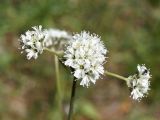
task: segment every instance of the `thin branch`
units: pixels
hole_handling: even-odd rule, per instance
[[[43,49],[45,50],[52,53],[57,56],[60,57],[64,56],[63,55],[63,52],[60,52],[59,50],[59,52],[52,50],[48,48]]]
[[[129,79],[127,78],[122,76],[108,71],[105,71],[105,75],[106,74],[113,77],[126,81]]]

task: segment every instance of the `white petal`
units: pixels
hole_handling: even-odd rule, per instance
[[[80,83],[80,85],[85,86],[87,86],[88,88],[89,84],[89,80],[88,76],[84,76],[84,77]]]
[[[73,63],[73,59],[67,59],[69,60],[65,61],[65,65],[68,66],[73,66],[74,64]]]
[[[84,77],[84,71],[80,69],[78,69],[74,72],[74,76],[79,79]]]

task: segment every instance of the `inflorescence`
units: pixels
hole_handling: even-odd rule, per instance
[[[38,26],[32,27],[34,29],[30,31],[29,30],[24,34],[22,34],[19,41],[20,41],[22,52],[23,54],[23,51],[27,53],[27,58],[28,60],[32,58],[33,57],[35,59],[37,59],[38,55],[42,53],[44,49],[44,41],[46,34],[42,29],[42,26]]]
[[[31,28],[34,30],[28,30],[24,35],[23,33],[20,37],[20,42],[22,53],[25,52],[26,52],[27,56],[27,59],[30,60],[32,58],[37,59],[39,54],[43,54],[42,53],[45,48],[50,48],[51,51],[61,51],[64,47],[67,41],[70,37],[70,35],[65,31],[60,30],[56,29],[45,29],[43,30],[41,25],[39,26],[35,26]]]
[[[77,77],[77,80],[81,80],[80,85],[87,86],[87,88],[90,84],[90,82],[91,82],[95,84],[97,79],[99,79],[101,73],[102,75],[104,72],[103,64],[105,60],[105,55],[107,51],[104,46],[102,42],[98,36],[94,34],[86,33],[88,32],[84,31],[79,34],[74,34],[70,41],[69,40],[68,45],[66,51],[63,53],[65,54],[64,57],[66,59],[64,63],[67,66],[71,67],[73,70],[73,74],[76,79]]]
[[[71,35],[67,32],[64,30],[54,29],[50,28],[52,29],[47,29],[46,32],[47,33],[45,42],[45,46],[53,50],[59,51],[63,51],[65,46],[70,38],[71,38]]]
[[[146,65],[139,65],[137,66],[138,72],[138,73],[134,75],[128,77],[127,85],[131,88],[131,97],[135,100],[142,100],[140,99],[144,97],[148,94],[148,90],[150,90],[149,85],[150,87],[150,83],[149,79],[151,78],[150,71],[144,66]]]
[[[39,54],[42,54],[43,52],[46,48],[50,51],[60,51],[64,53],[63,60],[65,61],[63,61],[65,65],[71,68],[73,75],[76,79],[76,80],[80,80],[80,85],[88,87],[90,83],[94,83],[95,84],[96,82],[104,72],[104,68],[103,65],[105,61],[107,50],[104,45],[99,36],[95,34],[90,34],[89,32],[83,31],[80,33],[75,34],[71,35],[67,32],[63,30],[53,29],[42,29],[42,25],[38,26],[32,27],[32,30],[28,30],[26,33],[21,35],[19,40],[20,42],[22,53],[26,52],[28,61],[32,58],[37,59]],[[132,75],[125,79],[129,88],[131,88],[131,97],[135,100],[140,100],[145,96],[147,95],[149,89],[150,83],[149,79],[151,78],[150,71],[144,66],[146,65],[138,65],[137,67],[138,71],[137,74]]]

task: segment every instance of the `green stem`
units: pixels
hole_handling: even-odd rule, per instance
[[[122,80],[127,81],[128,79],[127,78],[117,74],[107,71],[105,71],[105,75],[106,74],[110,76],[115,77]]]
[[[61,51],[57,52],[48,48],[43,49],[45,50],[52,53],[57,56],[60,57],[64,56],[63,55],[63,52],[59,52]]]
[[[72,115],[74,106],[75,95],[76,91],[76,84],[77,82],[74,78],[73,82],[71,95],[70,106],[69,110],[68,119],[66,120],[71,120],[72,119]]]
[[[58,105],[59,113],[62,113],[62,97],[61,86],[59,72],[59,61],[57,56],[55,54],[55,69],[56,77],[56,81],[57,95],[57,99]],[[60,119],[62,120],[62,115],[60,115]]]

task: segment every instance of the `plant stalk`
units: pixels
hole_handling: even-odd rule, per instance
[[[105,75],[106,74],[113,77],[126,81],[129,79],[127,78],[122,76],[108,71],[105,71]]]
[[[59,63],[58,56],[55,55],[54,57],[55,59],[55,67],[56,79],[56,83],[57,93],[57,97],[58,107],[59,113],[62,113],[62,94],[61,89],[62,91],[61,86],[61,85],[59,73]],[[62,120],[62,115],[60,115],[60,119]]]
[[[59,52],[61,51],[57,52],[48,48],[43,49],[45,50],[52,53],[57,56],[60,57],[64,56],[63,55],[63,52]]]
[[[76,90],[76,84],[77,82],[74,77],[72,88],[71,94],[70,105],[69,111],[68,118],[67,120],[71,120],[72,118],[73,111],[74,105],[75,96]]]

